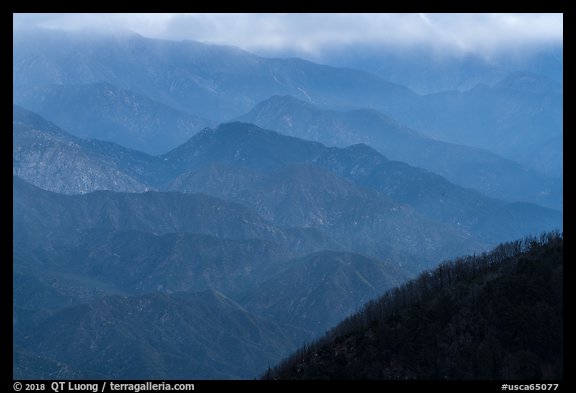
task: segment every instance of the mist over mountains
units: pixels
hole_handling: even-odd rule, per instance
[[[534,63],[524,71],[490,70],[460,76],[459,90],[421,94],[369,71],[318,64],[298,58],[264,58],[234,47],[151,39],[127,31],[112,34],[48,29],[20,31],[13,36],[13,201],[14,379],[251,379],[358,310],[365,303],[448,259],[482,253],[500,243],[563,228],[562,131],[562,86]],[[499,78],[489,85],[472,83],[489,75]]]
[[[49,120],[58,121],[55,109],[63,105],[55,101],[42,110],[44,98],[25,94],[32,86],[70,85],[108,83],[129,96],[140,95],[179,111],[218,123],[244,114],[260,102],[274,95],[290,95],[324,108],[349,110],[363,108],[375,109],[427,135],[449,142],[461,143],[488,149],[536,170],[557,178],[562,176],[562,98],[560,82],[532,73],[529,78],[548,81],[522,85],[522,91],[518,91],[518,84],[505,79],[526,79],[526,74],[516,72],[506,76],[493,87],[480,84],[462,92],[448,91],[420,96],[407,88],[363,71],[319,65],[299,59],[266,59],[232,47],[208,45],[190,41],[177,42],[149,39],[127,32],[99,36],[88,32],[67,32],[51,30],[27,30],[14,36],[14,85],[15,103],[37,110]],[[74,124],[89,123],[89,110],[73,120]],[[59,100],[70,100],[70,94],[78,99],[77,88],[70,88]],[[120,128],[121,119],[116,116],[111,122]],[[110,115],[106,114],[101,121],[110,123]],[[532,149],[528,146],[544,146],[546,149]],[[100,135],[107,134],[100,126]]]
[[[405,162],[439,174],[457,184],[480,191],[492,197],[514,201],[522,201],[538,203],[553,208],[562,208],[562,181],[545,176],[536,171],[528,169],[511,160],[503,158],[487,150],[435,140],[409,128],[377,111],[367,109],[346,111],[322,110],[309,103],[287,96],[274,96],[258,105],[248,113],[238,119],[253,123],[265,128],[274,129],[284,134],[320,142],[330,146],[343,147],[359,143],[367,144],[391,159]]]
[[[14,101],[23,103],[26,107],[38,113],[49,113],[50,119],[66,129],[74,129],[77,136],[114,142],[124,146],[151,154],[160,154],[184,142],[197,132],[209,125],[209,121],[182,112],[138,94],[107,83],[97,83],[82,85],[60,85],[36,86],[15,92]],[[168,128],[171,133],[165,133]]]
[[[373,73],[392,82],[404,85],[416,92],[423,95],[446,91],[466,91],[479,84],[494,86],[510,75],[520,72],[537,75],[541,78],[561,84],[563,80],[563,46],[558,44],[537,48],[526,48],[509,51],[497,50],[490,54],[469,52],[465,53],[447,48],[443,51],[420,45],[412,48],[388,47],[365,44],[367,45],[348,46],[343,50],[339,48],[325,51],[320,62],[337,66],[359,69]]]

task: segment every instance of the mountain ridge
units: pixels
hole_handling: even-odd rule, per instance
[[[112,142],[153,155],[163,153],[182,143],[199,130],[211,124],[211,122],[196,117],[150,99],[137,93],[105,82],[80,85],[60,85],[23,87],[14,90],[13,102],[37,113],[81,137]]]
[[[107,83],[132,91],[180,111],[220,122],[242,115],[258,103],[274,95],[291,95],[327,109],[351,110],[365,108],[376,109],[405,124],[437,139],[484,148],[557,178],[562,178],[562,96],[549,89],[543,94],[530,88],[524,91],[500,87],[478,86],[464,92],[446,91],[433,94],[419,95],[404,86],[392,83],[365,71],[327,66],[299,59],[267,59],[235,48],[209,45],[188,41],[180,42],[150,39],[130,34],[103,35],[44,30],[14,35],[13,78],[14,90],[37,85]],[[538,148],[546,143],[547,149]],[[68,53],[76,53],[72,59]]]
[[[510,201],[523,201],[537,203],[558,209],[562,209],[562,183],[558,181],[526,168],[517,163],[482,149],[434,140],[373,109],[361,109],[348,111],[326,110],[290,96],[273,96],[257,105],[250,111],[236,120],[253,123],[264,128],[274,129],[284,134],[322,143],[326,145],[343,148],[352,144],[363,143],[368,144],[390,159],[401,161],[439,174],[456,184],[480,191],[489,196]]]
[[[491,246],[526,235],[563,229],[563,213],[531,202],[562,208],[562,184],[526,168],[562,178],[562,86],[539,75],[482,68],[488,75],[450,75],[433,86],[465,80],[469,89],[422,94],[366,71],[320,64],[298,58],[265,58],[234,47],[196,42],[151,39],[123,30],[107,32],[47,29],[13,30],[13,176],[12,185],[13,377],[19,379],[251,379],[268,367],[268,378],[469,379],[562,378],[562,235],[557,232],[498,245],[491,253],[484,252]],[[269,367],[296,350],[285,370]],[[317,339],[332,326],[328,335],[299,351],[303,342]]]
[[[162,157],[173,164],[172,168],[175,172],[182,173],[199,170],[203,167],[212,164],[238,167],[246,170],[270,172],[292,163],[307,163],[321,167],[361,187],[372,189],[397,202],[411,206],[425,217],[460,227],[477,235],[483,240],[495,243],[516,238],[532,231],[532,228],[525,232],[510,221],[506,228],[497,233],[483,229],[484,222],[502,216],[512,219],[508,203],[486,197],[477,192],[456,186],[437,174],[396,161],[389,160],[367,145],[355,145],[343,149],[326,147],[319,143],[286,136],[267,130],[260,132],[260,128],[254,125],[236,122],[224,124],[212,131],[207,130],[190,139],[187,143]],[[555,217],[550,223],[549,229],[554,229],[561,221],[559,213],[549,209],[549,214]]]

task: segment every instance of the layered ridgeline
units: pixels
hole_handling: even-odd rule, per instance
[[[126,293],[139,293],[158,290],[176,291],[205,289],[209,287],[227,291],[238,288],[255,279],[271,260],[286,258],[333,247],[321,234],[311,229],[283,229],[264,219],[247,207],[200,194],[164,193],[153,192],[136,194],[130,193],[97,192],[84,195],[70,196],[47,192],[14,177],[13,221],[15,260],[23,262],[26,266],[76,274],[105,282]]]
[[[44,191],[14,177],[13,240],[14,292],[14,374],[16,378],[210,378],[253,378],[263,368],[280,360],[304,341],[318,335],[332,324],[353,312],[362,302],[404,281],[409,275],[387,262],[347,252],[316,253],[299,258],[293,258],[313,250],[334,248],[312,229],[281,229],[263,219],[246,207],[207,196],[172,193],[125,194],[106,192],[70,196]],[[301,289],[280,294],[268,285],[281,275],[286,288]],[[314,314],[319,301],[331,314]],[[280,305],[299,305],[285,308],[283,318],[277,317]],[[314,259],[315,274],[308,276],[311,266],[303,261]],[[267,299],[267,304],[255,303],[260,295]]]
[[[479,84],[493,86],[509,75],[520,74],[531,74],[538,84],[561,86],[563,79],[563,44],[555,44],[526,51],[520,55],[514,51],[501,51],[488,58],[471,52],[454,54],[445,53],[442,57],[432,48],[417,47],[411,50],[404,47],[391,48],[374,45],[334,48],[331,52],[324,54],[324,62],[329,64],[365,70],[376,74],[393,82],[404,85],[421,94],[428,94],[443,91],[466,91]]]
[[[250,124],[233,123],[202,131],[180,147],[162,156],[152,156],[111,143],[74,137],[38,116],[15,106],[13,158],[14,349],[15,375],[24,378],[119,378],[121,374],[136,378],[250,378],[354,311],[359,305],[445,258],[485,248],[485,244],[498,239],[562,226],[561,213],[528,204],[508,204],[456,186],[432,173],[387,159],[365,144],[341,149],[282,135]],[[118,356],[115,343],[138,355],[141,360]],[[77,352],[69,351],[69,341],[62,342],[62,331],[72,338]],[[188,346],[181,340],[190,334],[200,337]],[[215,319],[211,309],[216,309],[223,319]],[[61,193],[39,189],[26,181]],[[172,310],[167,317],[159,311],[165,308]],[[223,356],[233,347],[235,356]],[[224,325],[234,329],[221,334]],[[78,353],[92,354],[80,360]]]
[[[522,73],[513,73],[492,87],[480,84],[465,92],[450,91],[432,94],[423,97],[429,116],[426,120],[420,118],[407,124],[419,130],[425,130],[430,136],[444,140],[484,148],[527,165],[532,168],[557,178],[562,178],[563,168],[563,93],[562,84],[537,75]],[[435,118],[431,125],[426,121]]]
[[[72,130],[76,136],[113,142],[123,146],[151,154],[161,154],[184,142],[197,132],[211,124],[209,121],[176,109],[129,90],[124,89],[108,83],[93,83],[95,84],[34,86],[14,90],[13,101],[17,103],[23,103],[25,107],[45,116],[65,129]]]
[[[424,247],[428,256],[445,257],[472,250],[458,245],[475,238],[485,243],[495,243],[524,235],[562,227],[562,217],[559,212],[524,203],[506,203],[454,185],[438,175],[395,161],[391,161],[365,145],[356,145],[343,149],[326,147],[320,144],[278,134],[249,124],[237,123],[224,124],[215,130],[206,129],[179,147],[160,157],[153,157],[108,143],[79,140],[29,112],[16,108],[14,114],[14,174],[41,187],[60,192],[84,192],[101,189],[132,192],[152,189],[204,193],[246,204],[277,225],[314,228],[332,233],[345,245],[361,238],[367,239],[357,251],[381,256],[399,247],[409,252],[414,248],[404,241]],[[377,249],[369,242],[375,232],[385,236],[402,231],[406,233],[383,243],[390,245],[399,240],[391,249]],[[435,227],[436,235],[425,229]]]
[[[326,110],[290,96],[274,96],[258,105],[245,115],[241,116],[239,120],[252,123],[264,128],[275,130],[283,134],[322,143],[328,146],[344,147],[360,143],[369,145],[390,159],[401,161],[441,175],[453,183],[480,191],[486,195],[497,198],[512,201],[532,202],[556,209],[562,209],[562,181],[548,177],[495,154],[487,150],[434,140],[421,133],[411,129],[376,110],[362,109],[347,111]]]
[[[222,197],[231,197],[250,205],[263,214],[268,214],[270,204],[280,204],[280,200],[271,198],[269,183],[282,185],[289,176],[279,179],[277,175],[288,166],[298,163],[303,163],[321,168],[356,186],[374,191],[394,201],[410,207],[426,218],[453,226],[485,242],[496,243],[532,233],[561,227],[562,216],[559,212],[528,203],[509,203],[486,197],[477,192],[457,186],[438,175],[397,161],[391,161],[366,145],[361,144],[343,148],[329,148],[321,144],[286,136],[248,124],[240,123],[223,124],[215,130],[204,130],[186,143],[161,157],[174,174],[180,173],[169,187],[174,190],[192,192],[223,192]],[[323,180],[306,183],[308,187],[298,194],[300,198],[307,198],[315,187],[321,187]],[[288,187],[281,187],[276,196],[284,197],[290,194]],[[236,181],[239,167],[242,171],[241,182]],[[333,192],[329,188],[324,192],[327,199]],[[263,180],[258,180],[258,173],[263,173]],[[260,186],[267,192],[257,192]],[[302,182],[294,188],[302,188]],[[229,167],[237,168],[230,172]]]
[[[22,338],[15,337],[14,379],[66,378],[73,377],[83,379],[213,379],[250,378],[257,371],[302,340],[302,333],[293,328],[288,329],[254,316],[222,294],[212,290],[198,293],[152,294],[137,296],[103,296],[90,302],[59,309],[21,334]]]
[[[562,85],[536,74],[516,73],[499,75],[493,86],[471,85],[467,91],[450,91],[420,96],[403,86],[389,82],[373,74],[357,70],[320,65],[300,59],[266,59],[232,47],[208,45],[190,41],[179,42],[149,39],[131,33],[97,34],[93,32],[51,30],[16,31],[13,37],[13,82],[15,103],[36,111],[50,120],[74,127],[73,132],[118,138],[107,133],[108,128],[119,130],[125,136],[130,135],[130,146],[156,153],[172,144],[173,148],[190,129],[187,125],[199,125],[198,118],[208,118],[217,123],[243,115],[258,103],[275,95],[290,95],[320,107],[343,110],[368,108],[377,110],[425,134],[449,142],[484,148],[557,178],[562,178]],[[65,109],[69,106],[83,109],[70,114]],[[123,117],[132,114],[140,116],[146,123],[136,119]],[[163,130],[165,139],[160,141],[156,130]]]
[[[490,253],[461,258],[442,265],[366,304],[363,309],[328,332],[325,337],[301,349],[277,367],[267,370],[263,379],[450,379],[561,380],[563,375],[563,239],[561,234],[549,233],[538,238],[530,238],[500,245]]]
[[[275,94],[287,94],[339,106],[360,105],[367,106],[374,102],[400,109],[419,97],[407,88],[386,81],[374,75],[361,71],[323,66],[297,58],[283,59],[269,59],[260,57],[234,47],[210,45],[192,41],[178,42],[146,38],[130,32],[119,32],[115,34],[95,34],[90,32],[47,30],[31,30],[14,33],[14,86],[16,91],[34,86],[106,83],[139,94],[183,112],[222,121],[242,114],[259,102]],[[15,102],[27,107],[27,99],[37,102],[37,98],[15,93],[22,100]],[[51,120],[49,113],[40,112]]]

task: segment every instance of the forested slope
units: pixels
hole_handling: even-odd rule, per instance
[[[502,244],[489,253],[461,258],[445,263],[437,268],[365,305],[361,311],[347,319],[326,334],[324,338],[298,351],[277,367],[266,372],[263,378],[284,379],[547,379],[561,379],[563,375],[563,236],[558,233],[549,233],[541,236]]]

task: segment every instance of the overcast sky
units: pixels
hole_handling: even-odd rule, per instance
[[[84,28],[111,29],[127,29],[148,37],[179,40],[190,39],[204,42],[233,45],[260,54],[287,54],[316,58],[321,57],[322,53],[335,47],[364,44],[403,47],[425,46],[436,50],[457,53],[473,53],[489,55],[495,52],[561,43],[563,36],[563,14],[415,14],[14,14],[14,27],[31,26],[68,29]]]

